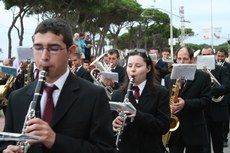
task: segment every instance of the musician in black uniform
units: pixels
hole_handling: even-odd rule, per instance
[[[116,49],[110,49],[108,52],[109,66],[109,70],[107,71],[116,72],[118,73],[118,82],[116,82],[110,79],[106,78],[103,80],[105,85],[108,86],[112,87],[114,90],[119,88],[122,84],[124,82],[125,72],[124,68],[123,67],[119,65],[120,55],[118,50]]]
[[[224,67],[228,70],[229,76],[230,78],[230,63],[226,62],[226,58],[228,58],[228,51],[226,49],[222,48],[218,50],[217,49],[216,56],[217,65],[223,66]],[[224,147],[228,147],[228,141],[229,125],[229,118],[224,124]],[[225,100],[227,101],[228,105],[228,110],[230,113],[230,94],[229,92],[226,96],[225,94]],[[230,86],[228,90],[230,93]]]
[[[68,61],[74,54],[76,50],[76,46],[73,44],[71,28],[66,22],[60,19],[48,19],[41,22],[37,27],[33,36],[33,49],[36,66],[41,70],[46,69],[47,73],[45,80],[41,78],[18,90],[13,91],[9,97],[9,103],[6,114],[4,132],[23,133],[39,137],[35,140],[26,140],[31,145],[27,153],[43,153],[47,152],[52,153],[113,153],[114,150],[111,113],[105,91],[104,89],[93,84],[79,77],[75,77],[70,71],[68,65]],[[20,153],[24,151],[22,147],[11,141],[4,142],[0,141],[0,152]],[[54,92],[49,94],[46,89],[38,92],[36,87],[42,83],[40,82],[44,82],[46,87],[55,87]],[[41,95],[41,99],[36,102],[37,107],[30,110],[29,107],[34,96]],[[25,120],[25,117],[29,117],[27,114],[28,110],[32,114],[35,108],[36,116]],[[50,120],[46,120],[48,116]],[[50,101],[49,105],[46,103]],[[53,109],[53,111],[48,111]]]
[[[121,141],[118,146],[119,150],[118,153],[154,153],[152,152],[160,153],[164,153],[164,147],[162,143],[162,135],[166,133],[169,129],[169,116],[170,112],[169,107],[169,94],[168,90],[161,86],[154,84],[154,71],[153,67],[152,62],[146,51],[141,49],[135,49],[129,51],[127,56],[126,67],[126,75],[124,84],[118,90],[114,91],[112,97],[112,101],[123,102],[128,89],[128,84],[131,77],[134,78],[134,87],[130,92],[129,97],[129,101],[136,109],[136,113],[132,113],[126,112],[129,118],[128,118],[121,137]],[[116,116],[112,123],[114,132],[117,132],[122,126],[123,121],[120,116]]]
[[[223,91],[228,92],[227,87],[229,84],[229,74],[226,68],[224,68],[218,65],[216,65],[214,70],[209,71],[211,72],[211,73],[215,78],[221,85],[220,86],[215,83],[215,81],[213,81],[213,85],[211,90],[212,96],[212,101],[207,107],[205,111],[206,118],[208,129],[209,136],[211,140],[207,149],[205,153],[211,153],[211,145],[210,143],[212,143],[214,153],[223,153],[223,123],[227,121],[229,117],[228,106],[226,99],[223,97],[223,99],[218,99],[220,95],[221,96],[225,96],[224,95],[220,93]],[[213,51],[211,47],[202,48],[201,55],[214,55]]]
[[[180,122],[179,128],[175,131],[172,132],[170,140],[168,145],[170,153],[184,153],[184,149],[186,153],[204,153],[204,149],[208,143],[208,138],[207,127],[205,118],[204,111],[206,107],[210,102],[210,97],[211,81],[210,76],[206,73],[196,69],[194,80],[184,80],[183,86],[181,87],[180,96],[177,101],[171,106],[174,113],[178,118]],[[178,64],[193,64],[194,60],[193,53],[192,49],[186,46],[179,48],[176,52],[176,59]],[[175,84],[176,80],[170,79],[170,75],[165,76],[165,85],[168,89],[172,89],[173,84]]]

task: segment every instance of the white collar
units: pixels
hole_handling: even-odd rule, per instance
[[[67,68],[66,72],[53,83],[51,84],[46,82],[47,85],[49,86],[56,85],[57,86],[59,90],[61,90],[70,72],[69,68]]]

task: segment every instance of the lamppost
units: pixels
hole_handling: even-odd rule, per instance
[[[212,4],[212,0],[210,0],[210,3],[211,7],[210,5],[211,11],[211,46],[213,49],[213,15]]]
[[[170,45],[171,57],[173,60],[173,18],[172,15],[173,17],[172,6],[172,0],[170,0]]]

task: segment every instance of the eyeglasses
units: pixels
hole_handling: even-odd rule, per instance
[[[53,46],[49,46],[46,48],[42,47],[44,46],[38,46],[36,45],[32,47],[33,50],[39,52],[43,52],[45,48],[49,53],[54,54],[56,54],[63,50],[68,49],[66,48],[61,48],[61,47],[57,45]]]
[[[132,53],[142,53],[146,55],[148,58],[149,56],[149,55],[145,49],[132,49],[127,51],[127,55],[131,54]]]

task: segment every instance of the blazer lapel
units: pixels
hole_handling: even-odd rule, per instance
[[[70,73],[65,83],[59,96],[59,98],[57,104],[55,108],[54,115],[55,116],[52,120],[51,122],[51,126],[54,126],[64,115],[70,108],[73,102],[76,101],[77,97],[77,91],[80,89],[79,84],[80,83],[76,83],[76,81],[80,81],[71,73]]]

